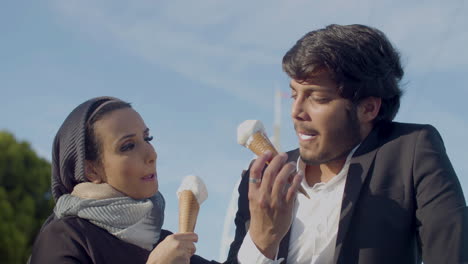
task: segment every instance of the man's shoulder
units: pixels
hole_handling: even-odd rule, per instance
[[[432,125],[426,124],[407,123],[397,122],[387,122],[384,121],[377,123],[371,133],[366,137],[357,151],[355,153],[355,157],[369,152],[377,148],[382,149],[388,149],[394,151],[397,146],[399,148],[403,147],[409,149],[416,144],[417,141],[421,139],[425,140],[428,136],[431,138],[441,138],[439,133]]]
[[[416,123],[400,122],[393,121],[389,122],[383,122],[378,124],[384,127],[392,127],[396,129],[401,129],[418,130],[423,129],[429,127],[434,127],[430,124]]]
[[[290,150],[286,152],[288,156],[288,158],[287,162],[293,162],[297,161],[297,158],[298,160],[300,154],[299,152],[299,148],[295,148],[297,149]]]
[[[376,126],[378,133],[380,137],[399,137],[407,135],[409,136],[416,135],[422,131],[427,131],[434,132],[438,133],[436,128],[429,124],[407,123],[399,122],[395,122],[384,122],[380,123]]]

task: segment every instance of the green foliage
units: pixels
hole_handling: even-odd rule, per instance
[[[18,142],[12,134],[4,131],[0,131],[0,254],[2,263],[25,263],[31,252],[32,245],[37,234],[45,219],[51,214],[54,203],[50,193],[50,163],[45,159],[38,157],[27,142]]]

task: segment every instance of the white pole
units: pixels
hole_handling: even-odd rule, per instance
[[[274,105],[274,126],[273,143],[276,149],[280,152],[281,150],[280,138],[281,118],[281,91],[277,88],[275,92]]]
[[[229,252],[230,246],[235,237],[235,227],[234,223],[235,217],[237,211],[238,193],[238,187],[242,178],[239,178],[238,181],[234,187],[232,192],[231,197],[227,211],[225,216],[222,236],[218,260],[221,261],[226,260]]]

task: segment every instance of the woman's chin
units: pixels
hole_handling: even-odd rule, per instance
[[[157,193],[159,189],[158,187],[158,183],[156,181],[156,185],[146,194],[147,197],[145,198],[149,198],[153,196]]]
[[[130,195],[128,195],[129,197],[133,199],[140,200],[150,198],[155,195],[158,191],[158,187],[156,184],[156,187],[151,189],[152,190],[147,190],[137,193]]]

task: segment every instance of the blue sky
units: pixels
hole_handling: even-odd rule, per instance
[[[2,102],[0,106],[0,128],[14,133],[18,139],[28,141],[41,156],[49,159],[53,137],[63,120],[74,107],[93,96],[110,95],[131,102],[144,119],[155,137],[154,145],[158,153],[158,171],[160,188],[167,201],[165,228],[175,231],[177,227],[177,201],[175,192],[184,176],[194,174],[204,179],[209,190],[209,199],[202,205],[196,229],[199,234],[198,254],[210,259],[219,259],[224,247],[220,247],[226,214],[233,190],[243,169],[253,155],[236,143],[236,129],[238,124],[247,119],[262,119],[270,135],[273,130],[274,90],[288,91],[288,79],[281,70],[281,57],[305,33],[332,23],[343,24],[361,23],[374,26],[384,31],[401,53],[406,72],[403,82],[404,95],[397,121],[433,124],[441,132],[449,155],[464,189],[468,193],[468,164],[466,160],[468,121],[466,106],[468,87],[468,7],[466,1],[425,1],[423,7],[418,2],[357,0],[305,1],[266,0],[262,1],[224,1],[220,0],[180,1],[60,0],[32,1],[3,1],[0,10],[0,85]],[[290,99],[283,99],[281,137],[282,150],[288,150],[297,146],[289,115]]]

